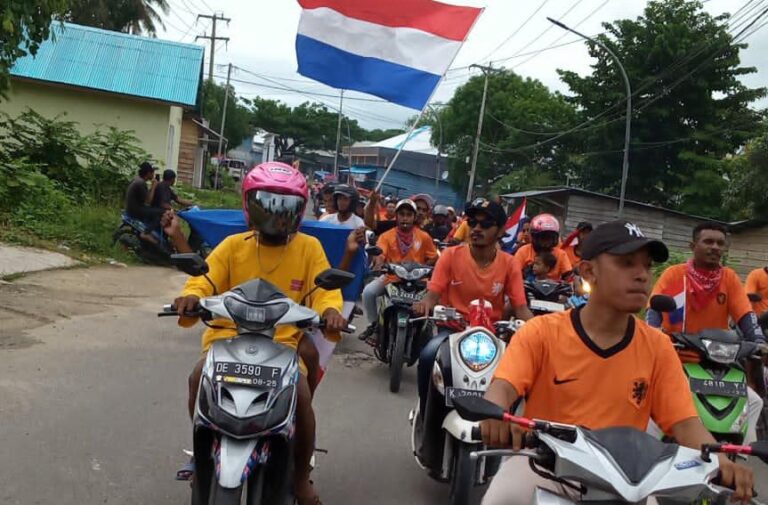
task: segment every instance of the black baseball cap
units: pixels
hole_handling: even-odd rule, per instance
[[[591,260],[604,253],[619,255],[629,254],[647,247],[653,261],[659,263],[665,262],[669,257],[669,252],[667,247],[662,241],[646,238],[638,226],[633,223],[623,220],[618,220],[598,225],[585,240],[581,249],[581,257],[585,260]]]
[[[473,218],[476,213],[481,212],[485,213],[494,220],[499,227],[503,227],[507,221],[507,217],[506,213],[501,205],[493,201],[488,200],[484,198],[477,198],[468,204],[465,209],[465,213],[468,218]]]

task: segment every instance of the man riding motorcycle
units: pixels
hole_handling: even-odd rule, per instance
[[[398,202],[395,212],[397,224],[395,228],[384,233],[377,239],[377,244],[382,250],[382,254],[373,259],[373,269],[376,270],[386,263],[397,263],[410,262],[433,265],[438,257],[437,251],[431,237],[424,231],[415,226],[417,211],[416,204],[411,200],[405,199]],[[383,275],[369,283],[363,291],[362,298],[365,315],[371,323],[367,329],[361,334],[360,339],[365,340],[375,333],[378,320],[377,313],[377,299],[385,293],[386,285],[393,280],[390,276]]]
[[[319,240],[298,231],[309,198],[306,180],[302,174],[289,165],[272,162],[259,165],[249,172],[243,180],[243,208],[250,231],[227,237],[207,258],[209,269],[208,275],[220,293],[252,279],[263,279],[273,284],[294,301],[300,303],[313,287],[316,276],[328,268],[329,264]],[[316,505],[319,499],[309,479],[311,457],[314,451],[315,433],[315,418],[311,403],[311,392],[306,375],[307,369],[302,361],[298,390],[296,425],[296,442],[295,493],[299,505]],[[339,291],[326,291],[321,289],[314,292],[305,303],[324,318],[327,332],[335,334],[347,326],[341,314],[343,300]],[[236,335],[235,327],[226,321],[213,321],[212,326],[224,326],[232,329],[207,329],[203,335],[203,356],[194,368],[189,380],[189,409],[193,412],[206,352],[213,340],[230,338]],[[179,315],[194,309],[201,298],[211,296],[214,290],[205,278],[197,277],[189,279],[181,295],[175,302]],[[273,340],[297,349],[304,335],[297,329],[287,326],[279,326]],[[178,324],[187,327],[193,325],[198,319],[181,316]]]
[[[645,238],[636,225],[622,220],[600,225],[586,240],[582,249],[581,273],[593,286],[590,299],[583,308],[536,317],[518,330],[505,352],[484,398],[507,410],[524,396],[526,417],[584,426],[591,430],[626,425],[643,431],[651,417],[683,445],[698,449],[703,444],[716,442],[698,417],[688,388],[688,384],[669,338],[633,316],[647,304],[652,276],[651,265],[668,259],[668,250],[662,242]],[[491,483],[483,501],[483,505],[502,505],[530,503],[536,488],[552,489],[559,485],[534,473],[525,458],[511,458],[503,464]],[[523,431],[515,425],[489,419],[481,423],[482,439],[487,446],[521,448]],[[719,455],[722,485],[735,487],[735,497],[746,500],[751,496],[754,479],[751,469],[731,462],[725,455]]]
[[[581,248],[586,238],[593,230],[593,225],[588,222],[584,221],[578,223],[576,228],[563,242],[561,247],[566,253],[573,267],[575,268],[581,260]]]
[[[559,281],[565,273],[572,271],[573,267],[565,251],[558,247],[560,227],[558,220],[550,214],[541,214],[534,217],[531,221],[530,233],[531,243],[520,247],[514,255],[524,272],[532,265],[537,254],[544,252],[552,252],[557,258],[557,265],[550,273],[550,279]]]
[[[354,188],[346,184],[340,184],[335,186],[333,196],[334,206],[337,212],[322,217],[320,221],[339,225],[351,229],[356,229],[365,226],[363,219],[355,214],[360,197],[358,191]]]
[[[429,234],[434,240],[445,241],[452,228],[450,223],[448,209],[445,205],[436,205],[432,211],[432,220],[430,223],[423,227],[423,230]]]
[[[646,314],[646,320],[652,326],[663,329],[667,332],[697,333],[707,329],[729,329],[729,319],[737,323],[746,340],[765,343],[765,339],[741,282],[735,271],[721,265],[721,259],[727,245],[727,229],[719,223],[702,223],[695,228],[690,246],[694,257],[686,263],[671,266],[663,272],[653,289],[653,295],[665,294],[685,301],[682,309],[684,316],[678,321],[674,315],[663,315],[650,308]],[[752,388],[748,388],[748,429],[744,443],[750,443],[756,440],[756,427],[764,402]],[[686,353],[683,359],[696,359]]]
[[[428,285],[428,292],[424,299],[413,306],[413,312],[418,315],[428,315],[439,301],[457,310],[468,321],[471,301],[482,299],[492,304],[493,309],[492,320],[497,321],[501,319],[506,296],[510,300],[515,317],[522,320],[527,320],[533,317],[527,305],[523,284],[521,269],[513,257],[499,250],[496,243],[505,232],[503,227],[507,219],[505,212],[498,203],[479,198],[469,205],[466,211],[470,230],[470,243],[446,249],[438,261],[431,280]],[[421,352],[418,365],[418,387],[422,412],[428,389],[432,369],[440,345],[451,333],[452,329],[440,328],[437,337],[430,341]]]
[[[416,220],[416,225],[422,228],[426,226],[430,223],[432,215],[432,209],[434,205],[434,201],[432,197],[426,194],[422,193],[411,197],[411,199],[416,205],[418,210]]]

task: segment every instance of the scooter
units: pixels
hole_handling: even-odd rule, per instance
[[[569,307],[565,304],[574,294],[573,286],[567,282],[560,282],[552,280],[536,280],[534,281],[525,281],[524,286],[530,310],[535,315],[541,315],[556,312],[562,312]]]
[[[170,265],[170,258],[174,251],[168,239],[162,231],[152,231],[153,241],[147,240],[141,236],[146,235],[148,231],[145,223],[137,219],[131,218],[124,210],[121,214],[121,224],[113,234],[113,246],[119,242],[124,249],[131,251],[146,263],[156,265]],[[198,232],[190,225],[191,231],[187,240],[191,248],[204,258],[210,253],[211,247],[206,243]],[[184,220],[186,210],[178,212],[178,216]]]
[[[483,447],[479,437],[470,435],[475,424],[463,420],[454,409],[454,400],[464,397],[482,397],[489,384],[509,340],[522,325],[523,321],[501,321],[490,324],[491,303],[473,301],[473,316],[466,327],[455,332],[440,346],[433,369],[423,413],[417,400],[416,409],[409,414],[412,427],[412,449],[417,462],[434,479],[440,482],[450,483],[450,505],[464,505],[469,503],[472,488],[486,483],[496,471],[499,464],[499,460],[489,460],[477,465],[470,458],[470,453]],[[463,320],[453,307],[435,306],[432,320],[445,324],[463,326]]]
[[[390,378],[389,388],[392,393],[400,392],[403,365],[411,366],[416,362],[423,347],[431,336],[432,328],[428,321],[411,322],[411,308],[413,304],[422,300],[427,293],[427,281],[433,272],[433,267],[410,262],[401,264],[385,264],[381,270],[372,273],[379,275],[393,275],[398,279],[387,284],[385,293],[378,301],[379,314],[374,347],[374,353],[379,360],[389,365]]]
[[[728,444],[706,444],[699,450],[660,441],[645,433],[628,427],[616,427],[597,430],[590,430],[582,427],[514,416],[496,405],[481,398],[466,397],[455,400],[456,408],[462,418],[473,422],[494,419],[517,425],[531,431],[527,441],[528,450],[491,450],[474,452],[470,458],[482,460],[491,457],[527,457],[537,475],[559,484],[560,493],[537,487],[532,504],[561,504],[578,503],[573,499],[574,492],[581,497],[579,503],[644,503],[647,498],[654,497],[676,503],[725,503],[732,491],[715,484],[719,471],[719,460],[711,456],[719,453],[749,455],[757,457],[768,464],[768,442],[757,442],[747,446]],[[479,435],[479,429],[475,429],[473,435]],[[750,503],[760,503],[753,499]]]
[[[696,352],[701,362],[683,363],[683,367],[690,384],[694,402],[702,422],[718,441],[739,444],[743,442],[748,428],[747,417],[747,391],[748,383],[744,363],[753,358],[761,359],[760,345],[742,339],[735,330],[708,329],[696,334],[675,333],[671,335],[676,348]],[[665,295],[657,295],[651,298],[650,307],[659,312],[672,312],[677,308],[674,299]]]
[[[209,327],[209,321],[219,318],[231,320],[237,327],[237,337],[215,341],[209,349],[202,373],[193,421],[193,434],[195,474],[192,486],[192,505],[267,505],[293,505],[294,434],[299,374],[299,359],[295,350],[273,341],[276,326],[291,325],[307,331],[323,327],[323,322],[316,312],[293,301],[267,281],[257,279],[240,285],[225,293],[202,299],[193,314],[201,318]],[[208,266],[200,256],[195,254],[180,254],[171,256],[171,262],[179,269],[192,276],[204,276],[213,284],[207,276]],[[330,269],[318,275],[314,289],[341,289],[355,277],[347,272]],[[179,316],[174,306],[166,306],[158,316]]]

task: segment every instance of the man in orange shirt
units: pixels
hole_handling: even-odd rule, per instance
[[[653,295],[664,294],[671,296],[678,302],[678,311],[662,315],[652,309],[647,310],[646,319],[651,326],[663,328],[667,332],[697,333],[706,329],[729,329],[729,319],[737,323],[742,333],[747,340],[765,343],[765,338],[759,326],[744,288],[736,272],[720,263],[727,244],[727,228],[719,223],[702,223],[695,228],[690,246],[694,256],[686,263],[671,266],[662,273],[653,289]],[[748,387],[748,431],[744,443],[756,441],[756,426],[764,403],[756,392]]]
[[[520,268],[514,258],[496,247],[498,240],[505,232],[504,228],[507,218],[503,209],[498,203],[479,198],[473,201],[466,211],[470,233],[470,243],[446,249],[442,253],[428,286],[428,293],[422,302],[415,304],[412,309],[415,314],[428,315],[437,303],[441,302],[455,309],[468,321],[470,302],[481,299],[491,303],[493,307],[492,321],[501,320],[506,296],[510,300],[515,316],[520,319],[527,320],[533,317],[527,305]],[[418,385],[422,408],[427,394],[431,373],[436,355],[443,340],[451,334],[452,330],[445,328],[422,349],[418,365]]]
[[[768,311],[768,267],[756,269],[749,274],[746,280],[745,290],[749,294],[757,294],[761,296],[761,300],[753,302],[752,305],[754,311],[758,316]]]
[[[651,417],[683,445],[694,448],[715,441],[698,418],[686,379],[669,338],[633,316],[647,304],[652,276],[652,263],[666,261],[669,252],[663,242],[646,239],[636,225],[623,221],[615,221],[597,227],[584,243],[582,251],[581,273],[593,287],[589,301],[583,308],[541,316],[529,322],[517,333],[507,348],[485,397],[508,411],[520,397],[526,397],[525,416],[535,418],[585,426],[591,430],[624,425],[644,431]],[[558,485],[534,474],[525,458],[511,458],[502,465],[483,500],[483,505],[508,505],[512,503],[530,503],[536,487],[551,488]],[[480,423],[484,443],[493,447],[511,446],[520,449],[522,430],[511,424],[491,420]],[[735,464],[724,456],[719,458],[723,485],[737,487],[735,497],[746,498],[752,495],[753,475],[749,468]]]
[[[573,267],[577,267],[581,257],[581,247],[586,238],[593,229],[593,225],[588,222],[584,221],[578,223],[576,228],[564,241],[561,247],[566,253]]]
[[[572,271],[573,267],[564,250],[558,247],[560,226],[558,220],[553,216],[549,214],[541,214],[534,217],[531,221],[530,235],[532,243],[524,245],[518,249],[514,256],[525,273],[532,265],[537,255],[542,252],[551,252],[557,257],[557,264],[552,270],[549,275],[550,279],[558,281],[562,279],[563,274]]]
[[[373,270],[379,269],[385,263],[402,263],[408,261],[423,264],[433,265],[437,260],[438,254],[432,239],[430,235],[416,226],[417,206],[411,199],[402,199],[395,208],[396,227],[382,234],[377,240],[377,244],[382,250],[382,254],[375,258],[373,264]],[[381,276],[368,284],[363,290],[362,298],[365,315],[370,322],[369,326],[360,336],[360,340],[365,340],[375,333],[378,320],[377,313],[377,298],[385,293],[386,285],[392,280],[386,276]]]

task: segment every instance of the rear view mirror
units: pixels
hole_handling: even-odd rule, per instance
[[[349,272],[337,269],[327,269],[319,274],[315,279],[315,286],[327,290],[341,289],[347,286],[355,279],[355,275]]]
[[[757,293],[748,293],[748,297],[751,302],[758,302],[762,301],[763,298],[761,294]]]
[[[658,312],[674,312],[677,308],[676,302],[672,297],[665,295],[654,295],[650,301],[650,308]]]
[[[453,402],[457,412],[464,419],[470,421],[477,422],[489,419],[503,420],[504,416],[504,410],[499,406],[483,398],[466,396],[453,398]]]
[[[202,257],[195,253],[183,253],[181,254],[175,254],[171,255],[171,264],[181,271],[191,276],[196,277],[202,276],[208,273],[209,269],[208,265]]]
[[[383,254],[383,249],[382,251],[381,247],[375,246],[368,246],[370,247],[366,247],[365,251],[368,256],[373,257],[379,256]]]

